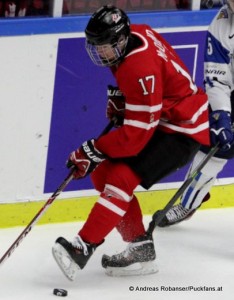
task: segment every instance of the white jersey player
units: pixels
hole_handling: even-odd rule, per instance
[[[212,21],[208,29],[206,44],[206,48],[204,60],[204,75],[205,87],[210,107],[210,128],[212,145],[220,142],[220,150],[209,161],[199,174],[196,177],[189,188],[185,192],[181,198],[180,204],[176,205],[170,209],[158,226],[163,227],[175,224],[187,219],[201,206],[202,202],[207,201],[210,197],[210,190],[214,184],[218,174],[221,172],[228,160],[234,157],[234,147],[232,130],[234,117],[234,49],[234,0],[227,0],[218,12]],[[195,157],[193,162],[187,175],[189,175],[204,157],[210,148],[202,147]]]

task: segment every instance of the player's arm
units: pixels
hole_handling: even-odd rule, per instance
[[[218,38],[214,36],[212,32],[208,31],[206,43],[206,48],[204,60],[204,74],[205,86],[209,99],[209,101],[212,111],[218,110],[222,110],[226,111],[231,112],[230,96],[232,88],[233,88],[232,77],[230,59],[230,51],[224,47],[224,46]]]
[[[126,97],[125,101],[125,110],[123,126],[120,127],[97,140],[96,146],[99,150],[107,155],[107,156],[115,158],[120,157],[127,157],[136,155],[143,149],[150,139],[158,125],[162,107],[162,102],[159,76],[157,76],[157,86],[156,83],[156,74],[138,75],[134,76],[132,73],[127,76],[128,80],[124,78],[118,82],[119,87]]]
[[[223,150],[228,150],[233,142],[232,124],[231,115],[231,91],[233,88],[230,58],[230,51],[224,47],[219,38],[219,33],[218,28],[213,25],[211,27],[213,31],[208,31],[206,46],[204,69],[205,75],[205,85],[211,110],[210,115],[211,142],[213,145],[219,142]]]
[[[123,125],[124,118],[125,114],[125,98],[121,90],[117,87],[111,86],[113,85],[108,85],[107,90],[107,98],[108,96],[106,111],[106,116],[109,120],[109,121],[113,122],[115,127],[119,127]]]

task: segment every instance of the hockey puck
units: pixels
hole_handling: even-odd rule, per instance
[[[63,297],[67,296],[68,293],[67,290],[55,288],[53,291],[53,294],[57,296]]]

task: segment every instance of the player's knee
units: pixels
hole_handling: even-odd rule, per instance
[[[136,187],[141,181],[140,177],[127,165],[123,163],[117,163],[111,170],[108,174],[106,180],[106,184],[110,184],[110,185],[118,187],[121,190],[125,191],[128,195],[132,195],[134,190]]]
[[[127,194],[126,192],[118,188],[118,187],[107,184],[106,183],[104,191],[101,193],[100,197],[97,202],[98,203],[104,207],[110,212],[120,216],[121,217],[123,217],[127,211],[129,206],[130,201],[132,200],[132,196]]]

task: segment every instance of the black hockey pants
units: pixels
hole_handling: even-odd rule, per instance
[[[125,159],[124,160],[142,179],[141,185],[146,189],[149,189],[152,185],[156,183],[163,178],[174,172],[184,166],[193,159],[194,156],[199,149],[200,148],[200,144],[194,140],[181,134],[170,134],[157,130],[147,145],[137,156]]]

